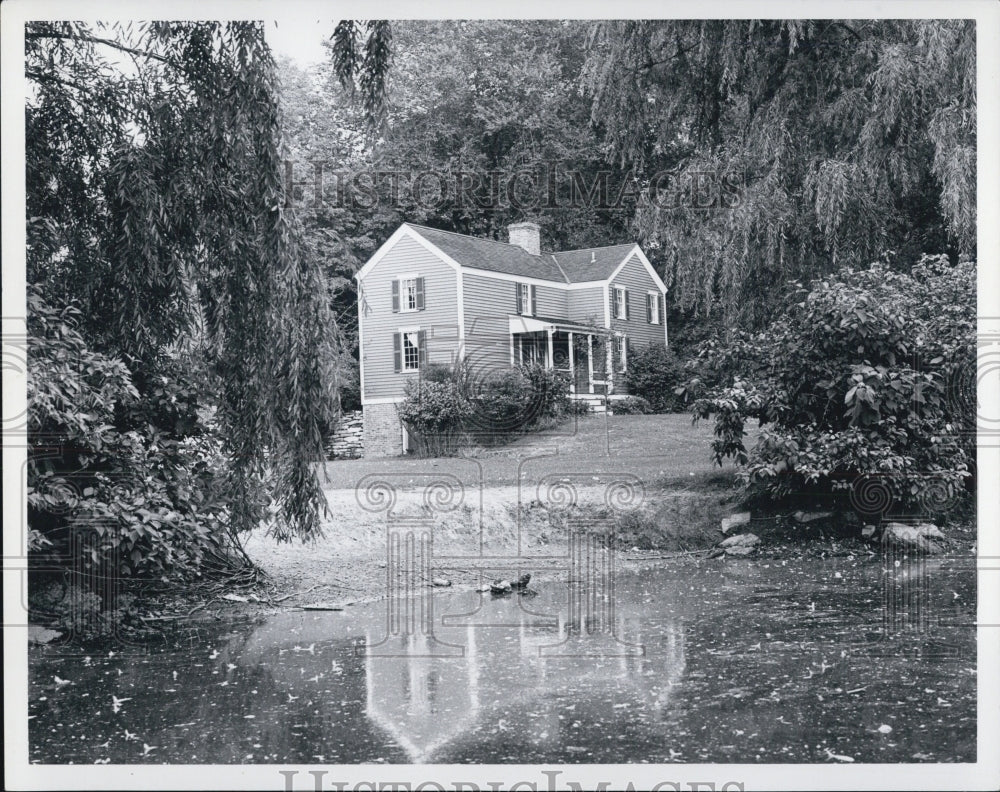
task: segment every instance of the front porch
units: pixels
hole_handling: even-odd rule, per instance
[[[624,372],[624,363],[616,353],[614,340],[620,336],[604,328],[555,320],[521,316],[509,316],[511,365],[526,365],[539,364],[568,374],[570,382],[570,395],[581,398],[587,396],[608,396],[616,391],[616,373],[621,378]]]

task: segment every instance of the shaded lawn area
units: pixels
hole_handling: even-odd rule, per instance
[[[660,415],[598,415],[575,417],[554,429],[531,434],[505,446],[469,449],[458,457],[424,459],[397,457],[326,462],[326,471],[331,481],[322,483],[326,489],[353,489],[364,476],[376,474],[417,477],[438,472],[449,472],[470,483],[476,477],[483,486],[511,485],[559,473],[631,474],[639,477],[647,487],[669,489],[729,484],[736,468],[729,462],[721,468],[712,460],[713,421],[703,421],[693,424],[689,413]],[[756,430],[748,427],[747,446],[754,442]]]

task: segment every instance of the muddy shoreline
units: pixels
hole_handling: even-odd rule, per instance
[[[720,529],[723,518],[738,511],[731,490],[718,488],[651,493],[633,515],[612,521],[602,503],[603,489],[581,489],[575,510],[552,512],[536,502],[518,503],[518,491],[502,487],[486,490],[475,509],[463,508],[429,525],[435,557],[430,571],[414,582],[418,590],[447,580],[450,590],[472,590],[497,579],[515,579],[526,572],[532,575],[531,587],[566,585],[569,532],[582,524],[598,534],[613,527],[618,540],[614,555],[615,567],[623,571],[634,569],[664,570],[701,565],[793,563],[800,560],[845,557],[862,562],[880,558],[880,544],[861,537],[859,528],[836,515],[802,525],[789,513],[754,513],[749,522],[730,529],[727,534],[752,533],[761,540],[746,557],[710,557],[717,544],[728,535]],[[315,606],[339,609],[383,599],[389,589],[386,519],[358,509],[354,491],[326,491],[332,517],[325,526],[324,536],[314,541],[277,544],[263,532],[247,537],[244,548],[260,572],[252,582],[209,581],[192,587],[164,587],[142,593],[127,621],[138,637],[177,625],[260,617]],[[975,553],[975,522],[966,520],[947,527],[948,553],[965,557]],[[38,626],[61,629],[51,618],[31,619]]]

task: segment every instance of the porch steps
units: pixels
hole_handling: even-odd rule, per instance
[[[575,394],[570,397],[575,401],[579,401],[587,404],[590,412],[602,414],[607,412],[606,397],[598,394]]]

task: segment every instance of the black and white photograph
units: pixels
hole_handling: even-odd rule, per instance
[[[1000,6],[991,2],[454,5],[286,3],[13,3],[2,10],[5,778],[9,789],[521,790],[996,789],[1000,784],[1000,488],[1000,113]]]

